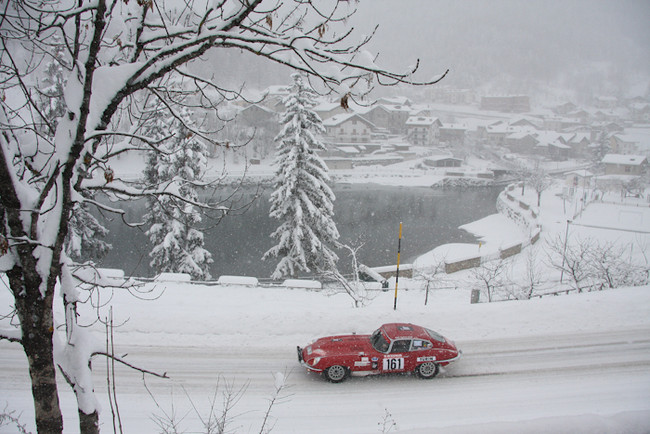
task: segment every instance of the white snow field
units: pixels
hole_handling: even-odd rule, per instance
[[[470,304],[469,289],[433,291],[426,307],[422,291],[398,291],[398,310],[393,310],[393,291],[381,292],[368,307],[354,309],[345,294],[326,296],[319,292],[295,289],[206,286],[168,283],[157,301],[139,300],[128,294],[115,294],[113,301],[115,322],[129,321],[115,331],[116,352],[135,365],[169,375],[169,380],[146,378],[147,385],[166,413],[174,412],[186,432],[202,432],[191,401],[206,418],[217,384],[232,383],[234,388],[247,388],[233,411],[232,428],[240,432],[258,432],[277,380],[286,376],[283,399],[272,407],[273,433],[377,432],[387,410],[401,432],[643,432],[650,430],[650,286],[500,303]],[[341,384],[331,384],[305,371],[297,364],[295,346],[307,344],[312,338],[337,333],[368,333],[383,322],[407,321],[431,327],[454,340],[464,352],[463,358],[429,382],[409,375],[359,378],[354,377]],[[117,366],[118,403],[125,433],[159,432],[152,416],[162,414],[144,388],[141,373]],[[19,345],[0,343],[0,385],[2,405],[21,413],[21,420],[29,426],[32,420],[31,399],[25,360]],[[103,432],[112,432],[110,408],[107,398],[104,360],[96,359],[96,391],[103,408],[101,419]],[[60,394],[64,404],[66,432],[77,432],[76,405],[71,389],[61,381]],[[96,326],[98,339],[103,339],[101,328]],[[221,396],[217,394],[217,407],[221,407]]]
[[[200,423],[210,415],[211,401],[218,415],[223,407],[223,392],[244,390],[229,414],[229,432],[255,433],[261,430],[267,408],[277,386],[283,386],[264,428],[277,433],[365,433],[388,432],[415,433],[650,433],[650,286],[635,287],[505,302],[470,304],[471,288],[465,271],[448,276],[456,289],[437,289],[430,292],[427,306],[420,282],[399,277],[397,310],[393,310],[394,278],[388,291],[377,291],[366,307],[354,308],[348,295],[304,288],[196,284],[168,279],[147,285],[137,297],[125,290],[103,291],[101,299],[93,299],[102,319],[113,308],[115,352],[133,365],[170,376],[168,380],[147,376],[123,366],[116,365],[117,403],[124,433],[161,433],[157,420],[174,418],[181,432],[205,432]],[[341,384],[331,384],[298,366],[295,345],[304,345],[317,337],[339,333],[370,333],[382,323],[395,321],[414,322],[434,329],[456,342],[463,351],[462,359],[446,368],[433,380],[421,380],[413,375],[352,378]],[[648,207],[622,208],[618,205],[592,205],[570,226],[570,237],[589,234],[600,239],[638,242],[632,255],[642,253],[648,235],[628,231],[634,226],[642,232],[648,228]],[[26,364],[20,345],[4,342],[0,342],[0,412],[10,412],[33,432],[33,407]],[[565,233],[566,218],[551,191],[543,196],[541,220],[543,238]],[[467,228],[483,237],[486,252],[522,232],[504,230],[501,218],[492,217]],[[102,407],[101,432],[113,432],[113,421],[107,391],[105,358],[97,357],[93,365],[96,393]],[[71,389],[59,378],[66,433],[78,432],[76,403]],[[105,328],[97,322],[89,328],[101,346],[105,345]],[[1,315],[12,302],[8,289],[0,290]],[[82,319],[94,319],[96,314],[88,303],[80,311]],[[15,426],[4,425],[0,433],[16,432]],[[8,327],[6,318],[0,326]]]

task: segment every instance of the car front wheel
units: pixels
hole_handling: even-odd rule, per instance
[[[436,363],[430,362],[426,362],[417,366],[415,370],[416,375],[421,378],[425,379],[429,379],[433,378],[437,375],[439,371],[439,367]]]
[[[338,383],[344,381],[348,375],[348,370],[344,366],[338,365],[333,365],[324,371],[325,378],[329,381],[333,383]]]

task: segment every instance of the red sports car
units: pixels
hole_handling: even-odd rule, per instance
[[[320,338],[304,348],[297,347],[299,362],[310,371],[322,373],[327,380],[336,383],[343,381],[350,375],[370,375],[386,373],[413,372],[421,378],[430,379],[437,375],[440,367],[459,359],[462,353],[452,341],[429,329],[409,323],[390,323],[382,326],[370,335],[343,335]]]

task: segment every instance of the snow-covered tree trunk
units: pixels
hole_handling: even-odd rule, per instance
[[[27,358],[34,402],[37,431],[44,433],[51,433],[61,432],[63,428],[63,422],[59,404],[56,382],[56,376],[52,343],[54,328],[52,309],[54,291],[48,292],[47,296],[42,297],[39,292],[30,288],[41,288],[41,277],[32,264],[26,264],[21,270],[15,269],[9,270],[7,274],[12,291],[15,295],[16,310],[20,324],[20,342]]]

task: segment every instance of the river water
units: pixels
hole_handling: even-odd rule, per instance
[[[439,245],[455,242],[475,242],[474,237],[458,227],[496,212],[496,199],[503,187],[458,188],[436,189],[421,187],[390,187],[371,184],[335,185],[335,222],[340,233],[342,242],[354,246],[362,245],[358,252],[358,260],[369,267],[396,264],[400,221],[402,222],[401,263],[406,264]],[[276,266],[273,260],[262,261],[261,257],[275,242],[268,236],[278,227],[278,221],[268,217],[270,189],[262,192],[259,198],[251,203],[246,212],[227,216],[217,225],[204,229],[205,248],[214,256],[210,271],[214,279],[222,275],[236,275],[268,278]],[[107,239],[113,246],[112,251],[98,263],[102,267],[123,269],[128,276],[151,277],[156,274],[149,266],[150,245],[143,229],[129,228],[123,225],[119,218],[105,223],[110,232]],[[140,219],[145,210],[144,202],[125,204],[126,220],[132,222]],[[346,252],[339,251],[341,270],[349,271],[349,260]],[[256,193],[251,189],[243,192],[239,204],[249,203]]]

